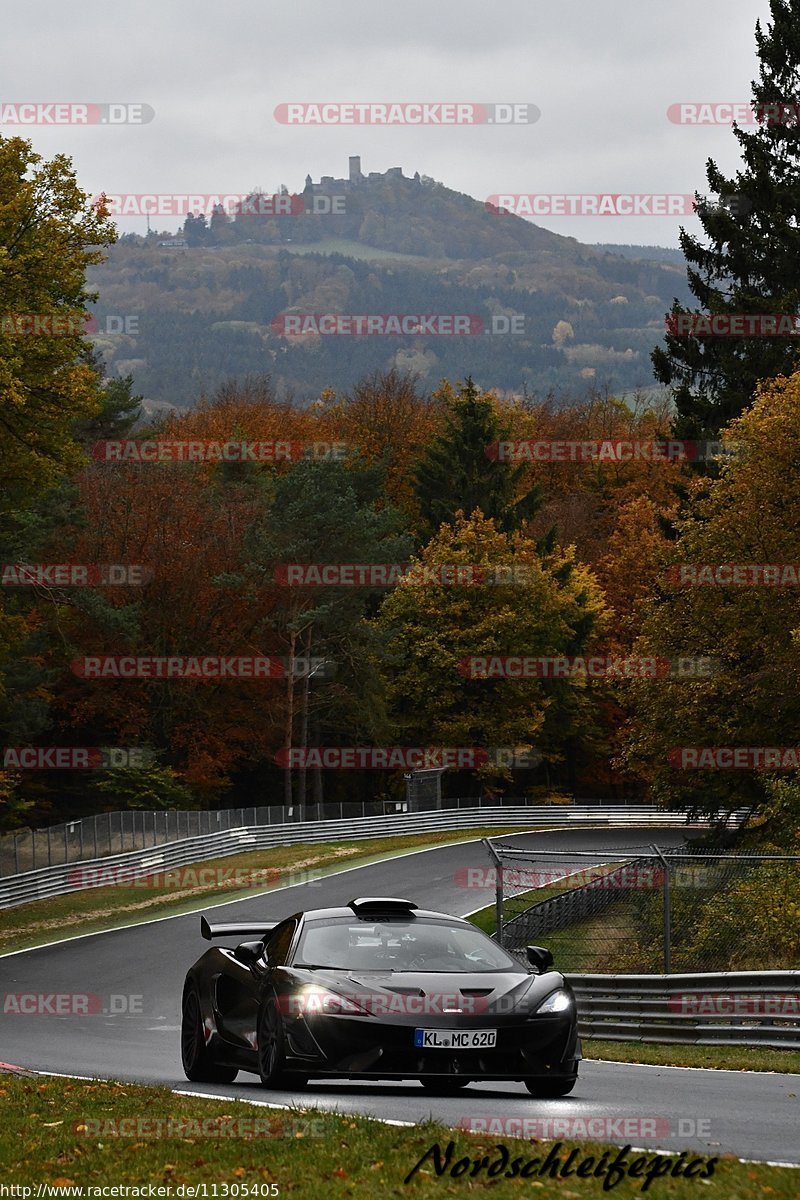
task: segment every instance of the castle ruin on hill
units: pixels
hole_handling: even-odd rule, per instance
[[[352,191],[364,183],[375,182],[388,179],[409,179],[403,175],[401,167],[390,167],[384,172],[371,172],[365,176],[361,169],[361,156],[349,156],[349,170],[347,178],[336,178],[332,176],[321,176],[319,183],[314,183],[310,174],[306,176],[305,191],[310,191],[314,194],[328,194],[339,191],[344,192]],[[420,183],[420,176],[417,171],[413,177],[413,182]]]

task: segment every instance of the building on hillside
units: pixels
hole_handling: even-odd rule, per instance
[[[304,191],[313,195],[318,194],[346,193],[354,190],[365,183],[375,182],[386,179],[405,179],[401,167],[392,167],[383,172],[371,172],[366,176],[361,170],[361,157],[356,155],[348,158],[348,178],[338,178],[328,175],[321,176],[319,183],[314,183],[310,174],[306,176]],[[418,172],[414,177],[415,182],[419,181]]]

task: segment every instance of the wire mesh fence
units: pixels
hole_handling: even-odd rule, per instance
[[[515,806],[526,802],[518,797],[477,797],[443,798],[438,780],[403,801],[342,802],[289,808],[275,805],[215,810],[135,810],[106,812],[38,829],[28,828],[0,835],[0,878],[44,867],[88,860],[162,845],[183,838],[202,836],[248,826],[283,824],[293,821],[354,819],[438,808],[446,810],[461,808]],[[602,801],[582,800],[582,806]]]
[[[496,922],[503,945],[523,960],[527,944],[543,943],[553,952],[557,967],[566,972],[642,974],[659,972],[728,971],[800,968],[800,856],[653,846],[651,853],[634,852],[623,846],[611,846],[588,854],[535,851],[489,844],[496,863]]]

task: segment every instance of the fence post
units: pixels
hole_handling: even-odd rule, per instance
[[[662,894],[663,920],[663,974],[671,974],[671,904],[670,881],[670,869],[668,861],[657,846],[650,845],[654,852],[660,859],[664,870]]]
[[[496,941],[499,946],[503,946],[503,884],[502,863],[489,838],[484,838],[482,840],[495,864],[496,877],[495,894],[495,909]]]

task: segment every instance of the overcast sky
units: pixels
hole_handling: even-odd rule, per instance
[[[360,153],[364,172],[400,165],[407,176],[418,170],[481,200],[496,193],[686,193],[705,189],[704,163],[710,155],[729,174],[739,163],[736,143],[728,126],[681,126],[667,120],[667,106],[680,101],[747,101],[756,67],[754,29],[757,16],[767,25],[768,0],[560,0],[546,4],[541,0],[408,0],[392,5],[383,0],[296,0],[280,5],[261,0],[197,0],[179,5],[149,0],[83,6],[48,0],[25,6],[1,0],[0,101],[142,102],[152,106],[156,117],[147,125],[35,128],[0,125],[2,135],[25,134],[45,157],[62,151],[72,156],[82,188],[94,193],[245,193],[257,186],[271,193],[282,183],[299,191],[307,174],[345,176],[348,155]],[[543,115],[534,125],[453,127],[299,127],[279,124],[272,114],[281,102],[346,101],[525,102],[537,105]],[[679,223],[695,228],[694,218],[553,217],[537,223],[586,242],[605,241],[676,245]],[[120,232],[145,231],[143,217],[120,220]],[[176,228],[178,221],[159,220],[158,228]]]

